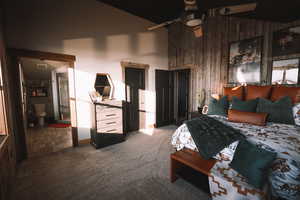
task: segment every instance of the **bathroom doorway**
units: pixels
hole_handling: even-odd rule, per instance
[[[72,147],[72,133],[70,117],[71,113],[70,114],[68,67],[69,63],[60,61],[43,60],[32,58],[21,57],[19,61],[19,68],[21,84],[22,104],[22,110],[24,121],[26,144],[28,154],[28,158],[42,155],[53,152],[59,151],[66,148]]]
[[[20,144],[19,149],[17,150],[18,162],[30,157],[34,157],[43,155],[49,153],[59,151],[66,148],[78,146],[75,90],[74,69],[75,56],[70,55],[36,51],[15,49],[9,49],[9,58],[11,62],[12,80],[16,83],[14,87],[15,89],[16,98],[20,103],[16,105],[17,109],[17,113],[18,135],[16,142]]]

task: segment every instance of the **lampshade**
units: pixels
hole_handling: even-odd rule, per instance
[[[193,27],[198,26],[202,24],[202,21],[200,13],[196,11],[192,10],[190,11],[186,11],[183,13],[183,17],[185,25],[190,26],[188,27]]]

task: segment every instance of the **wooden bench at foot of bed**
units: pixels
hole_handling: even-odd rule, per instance
[[[171,154],[170,159],[171,157],[171,167],[170,174],[171,182],[175,182],[178,178],[182,178],[203,190],[209,193],[208,177],[210,173],[211,168],[213,167],[216,162],[214,159],[206,160],[201,157],[198,152],[197,152],[184,148],[184,149]]]

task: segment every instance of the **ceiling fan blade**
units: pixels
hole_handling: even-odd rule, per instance
[[[224,15],[229,15],[241,13],[253,11],[256,9],[257,3],[249,3],[247,4],[243,4],[239,5],[231,6],[224,7],[219,9],[219,14]]]
[[[171,24],[174,23],[181,21],[180,17],[179,19],[178,17],[177,19],[164,22],[160,24],[147,28],[149,31],[150,31],[163,27]]]

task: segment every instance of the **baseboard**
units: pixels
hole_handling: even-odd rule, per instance
[[[83,145],[90,144],[90,140],[92,139],[89,138],[87,139],[79,140],[78,144],[79,142],[79,145]]]

